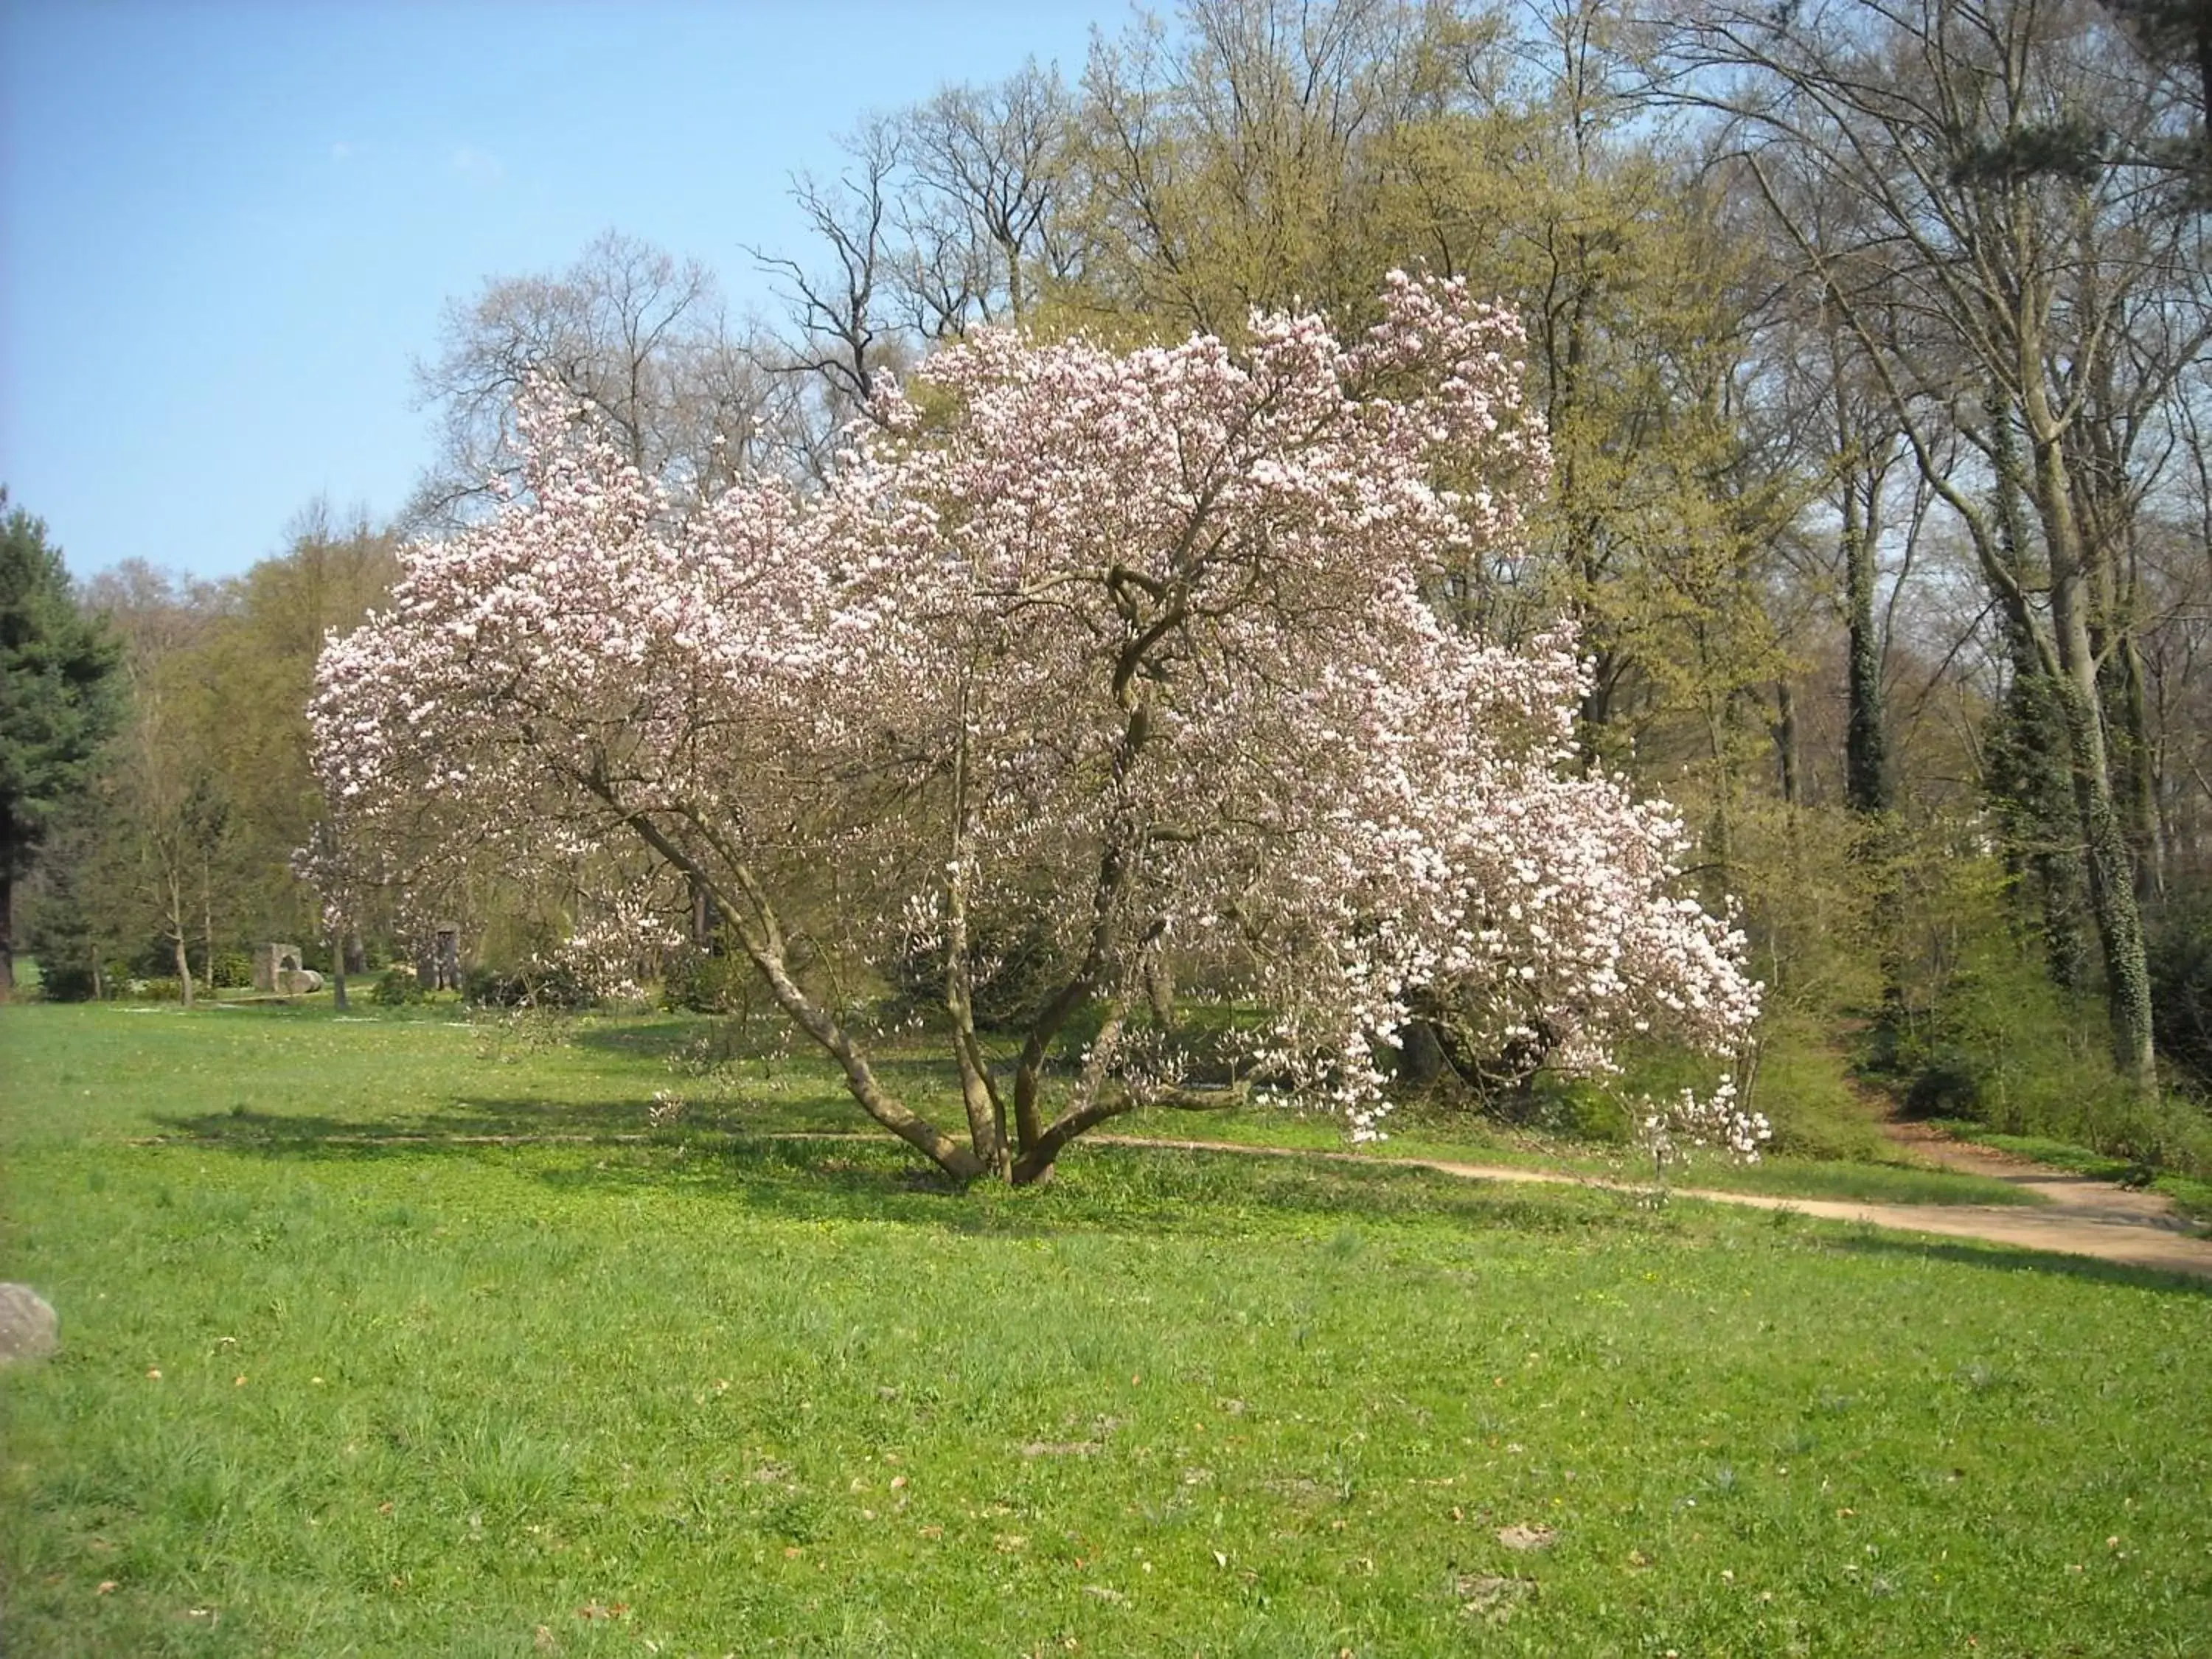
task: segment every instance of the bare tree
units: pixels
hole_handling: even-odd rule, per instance
[[[635,239],[610,230],[561,274],[493,279],[473,300],[449,305],[441,352],[416,368],[420,399],[437,411],[443,453],[419,489],[408,518],[418,528],[447,529],[477,512],[495,493],[494,481],[514,477],[514,408],[533,378],[550,378],[576,397],[580,413],[600,427],[634,466],[672,485],[679,500],[694,501],[744,467],[754,458],[770,394],[753,342],[732,333],[714,276],[696,260],[683,261]]]
[[[1026,321],[1045,285],[1065,275],[1072,255],[1060,218],[1067,179],[1072,114],[1067,94],[1057,75],[1030,62],[1002,82],[981,87],[950,88],[899,118],[910,186],[898,216],[908,248],[901,266],[912,326],[932,338],[950,337],[977,324]]]
[[[790,469],[819,477],[826,465],[832,433],[866,410],[874,375],[909,361],[908,343],[893,317],[900,275],[896,199],[903,161],[903,139],[895,122],[872,120],[846,142],[849,164],[832,181],[802,173],[793,179],[792,196],[808,222],[819,261],[751,250],[758,267],[777,282],[789,320],[773,362],[783,386],[785,418],[779,428]]]

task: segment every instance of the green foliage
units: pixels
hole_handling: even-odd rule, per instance
[[[1876,892],[1893,872],[1867,859],[1863,825],[1838,805],[1795,807],[1749,795],[1735,802],[1729,815],[1729,862],[1724,889],[1742,908],[1747,965],[1764,986],[1763,1007],[1801,1032],[1803,1021],[1831,1022],[1840,1009],[1872,1006],[1880,997],[1879,950],[1874,924]],[[1921,848],[1909,848],[1898,855],[1902,864],[1917,863]]]
[[[224,989],[250,987],[253,982],[253,963],[251,957],[245,952],[237,951],[217,951],[209,963],[208,982],[213,988]]]
[[[2193,902],[2175,903],[2158,921],[2151,934],[2149,957],[2156,1033],[2162,1057],[2171,1065],[2178,1065],[2198,1086],[2212,1091],[2212,902],[2199,896]]]
[[[1006,921],[985,915],[970,920],[973,958],[979,965],[970,993],[977,1029],[988,1031],[1022,1031],[1034,1023],[1072,970],[1065,953],[1034,918]],[[927,1017],[945,1007],[945,962],[941,948],[910,946],[891,958],[884,969],[894,994],[895,1017],[919,1012]]]
[[[212,948],[217,987],[250,983],[250,951],[265,940],[292,939],[319,951],[319,905],[291,871],[292,854],[309,841],[322,808],[307,765],[306,702],[325,628],[350,623],[383,592],[393,563],[391,541],[360,525],[342,534],[313,513],[301,521],[288,552],[224,583],[181,582],[136,562],[103,573],[86,586],[82,604],[120,643],[131,693],[127,719],[78,793],[52,814],[26,905],[26,938],[53,961],[85,965],[110,955],[138,961],[140,972],[173,973],[179,939],[198,968]]]
[[[374,983],[369,993],[371,1001],[379,1006],[397,1007],[426,1001],[427,994],[413,971],[405,966],[394,964],[385,969]]]
[[[665,972],[661,988],[663,1006],[671,1010],[704,1013],[743,1013],[753,1006],[759,983],[759,975],[749,959],[738,954],[715,956],[702,951],[688,951],[670,963]]]
[[[52,814],[84,782],[94,758],[119,716],[117,643],[79,607],[60,550],[48,543],[43,522],[18,507],[0,517],[0,854],[7,876],[22,872]],[[0,511],[7,508],[6,490],[0,489]]]
[[[1527,1089],[1485,1096],[1443,1089],[1407,1100],[1388,1121],[1394,1140],[1418,1124],[1420,1132],[1447,1131],[1476,1119],[1493,1130],[1591,1146],[1626,1147],[1634,1139],[1645,1101],[1668,1101],[1686,1089],[1707,1095],[1728,1067],[1728,1061],[1668,1046],[1648,1044],[1619,1054],[1620,1073],[1600,1079],[1540,1073]],[[1824,1037],[1819,1020],[1784,1009],[1765,1016],[1758,1035],[1754,1061],[1743,1082],[1745,1105],[1767,1115],[1773,1131],[1772,1152],[1820,1159],[1881,1162],[1893,1157],[1875,1121],[1876,1109],[1850,1085],[1845,1060]]]
[[[463,1000],[478,1006],[512,1009],[532,1008],[576,1012],[598,1006],[599,994],[579,981],[573,970],[561,963],[548,965],[534,965],[507,971],[480,964],[465,969],[461,978]]]
[[[1084,1146],[1046,1189],[954,1200],[890,1144],[777,1140],[752,1130],[830,1121],[822,1068],[788,1071],[736,1108],[646,1141],[633,1137],[694,1021],[585,1021],[566,1045],[490,1060],[471,1033],[420,1018],[338,1023],[297,1007],[216,1014],[30,1007],[0,1014],[10,1081],[0,1154],[9,1171],[11,1267],[62,1308],[63,1358],[1,1375],[0,1548],[13,1652],[756,1653],[902,1655],[1314,1653],[2189,1653],[2201,1635],[2212,1452],[2198,1429],[2212,1341],[2197,1290],[2122,1270],[1823,1224],[1303,1158],[1247,1159]],[[1501,1529],[1553,1528],[1551,1548],[1513,1552]]]
[[[1922,981],[1923,994],[1896,1024],[1873,1032],[1868,1066],[1902,1091],[1907,1109],[1917,1115],[1966,1120],[2005,1134],[2040,1137],[2202,1178],[2212,1178],[2212,1120],[2193,1102],[2171,1097],[2146,1101],[2136,1097],[2113,1067],[2099,1006],[2057,990],[2033,952],[1983,907],[1953,912],[1954,928],[1942,971]]]
[[[60,550],[47,542],[44,524],[20,508],[9,512],[6,490],[0,487],[0,1000],[12,989],[15,883],[32,868],[57,819],[83,794],[100,750],[120,716],[119,648],[107,632],[79,608]],[[63,962],[87,960],[82,939],[57,936],[42,942]]]
[[[1905,1110],[1917,1117],[1974,1117],[1982,1109],[1982,1079],[1986,1066],[1966,1051],[1950,1048],[1931,1050],[1914,1074],[1905,1095]]]
[[[1840,1052],[1819,1019],[1781,1012],[1763,1021],[1749,1104],[1769,1116],[1773,1130],[1772,1150],[1778,1154],[1822,1160],[1890,1161],[1899,1156],[1882,1134],[1877,1121],[1881,1103],[1853,1084],[1848,1056]]]
[[[58,1002],[79,1002],[91,1000],[96,994],[97,984],[94,974],[89,965],[72,962],[57,963],[53,968],[42,969],[39,991],[45,1000]]]
[[[1968,1115],[2011,1132],[2075,1132],[2115,1106],[2118,1085],[2093,1008],[2062,994],[2008,933],[1984,913],[1953,939],[1948,959],[1893,1030],[1878,1034],[1874,1065],[1901,1082],[1916,1109],[1934,1115]]]

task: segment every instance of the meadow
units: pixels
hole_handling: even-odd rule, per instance
[[[0,1374],[0,1639],[9,1655],[2198,1655],[2212,1650],[2212,1443],[2203,1432],[2212,1285],[2048,1256],[1620,1193],[1466,1182],[1360,1163],[1079,1146],[1043,1190],[952,1192],[866,1127],[813,1064],[769,1054],[703,1076],[681,1064],[699,1021],[596,1018],[565,1029],[461,1020],[449,1010],[0,1008],[0,1276],[32,1282],[61,1310],[63,1353]],[[1813,1158],[1775,1161],[1760,1180],[1986,1195],[1961,1178]],[[1322,1146],[1328,1126],[1255,1112],[1206,1118],[1211,1136]],[[1408,1125],[1406,1144],[1536,1158],[1436,1118]],[[920,1060],[890,1069],[909,1091],[945,1087]]]

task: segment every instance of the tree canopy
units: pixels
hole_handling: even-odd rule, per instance
[[[28,870],[56,814],[84,784],[97,754],[119,717],[116,675],[121,655],[111,636],[80,608],[59,549],[49,544],[43,522],[20,507],[8,510],[6,491],[0,488],[0,996],[13,988],[13,907],[15,883]]]
[[[592,880],[611,968],[676,940],[690,894],[703,889],[790,1019],[837,1060],[860,1105],[953,1175],[1041,1178],[1071,1138],[1179,1080],[1190,1061],[1168,1033],[1132,1018],[1148,972],[1164,959],[1255,1012],[1245,1063],[1335,1099],[1363,1129],[1380,1116],[1384,1058],[1418,994],[1443,996],[1485,1044],[1601,1068],[1619,1041],[1657,1024],[1723,1053],[1742,1038],[1757,1005],[1729,927],[1674,890],[1683,836],[1673,813],[1574,763],[1573,718],[1584,684],[1568,634],[1498,647],[1445,625],[1425,593],[1452,561],[1516,540],[1547,452],[1520,404],[1517,324],[1455,283],[1395,276],[1372,331],[1347,343],[1315,314],[1256,316],[1239,349],[1209,337],[1128,352],[988,331],[929,359],[905,388],[878,387],[874,414],[818,493],[757,478],[686,516],[557,398],[532,410],[527,494],[477,530],[409,556],[390,611],[326,652],[314,720],[325,787],[362,837],[434,800],[448,843],[497,845],[516,866],[562,862]],[[964,1146],[890,1095],[839,1007],[836,963],[877,963],[917,945],[937,961],[969,1124]],[[978,1043],[972,991],[994,947],[986,935],[1037,939],[1053,983],[1004,1079]],[[1044,1069],[1081,1015],[1076,1078],[1049,1110]]]

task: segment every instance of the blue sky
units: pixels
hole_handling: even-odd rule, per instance
[[[442,307],[492,276],[556,271],[610,228],[702,260],[719,274],[736,310],[773,305],[744,247],[805,250],[784,192],[793,171],[834,167],[836,137],[867,114],[917,101],[948,82],[992,81],[1033,57],[1079,76],[1093,23],[1117,33],[1132,15],[1123,0],[762,0],[710,5],[351,3],[0,0],[0,473],[14,503],[41,516],[81,576],[131,556],[207,577],[231,574],[282,550],[285,526],[316,495],[382,516],[398,507],[430,453],[430,415],[414,407],[413,360],[435,351]]]

